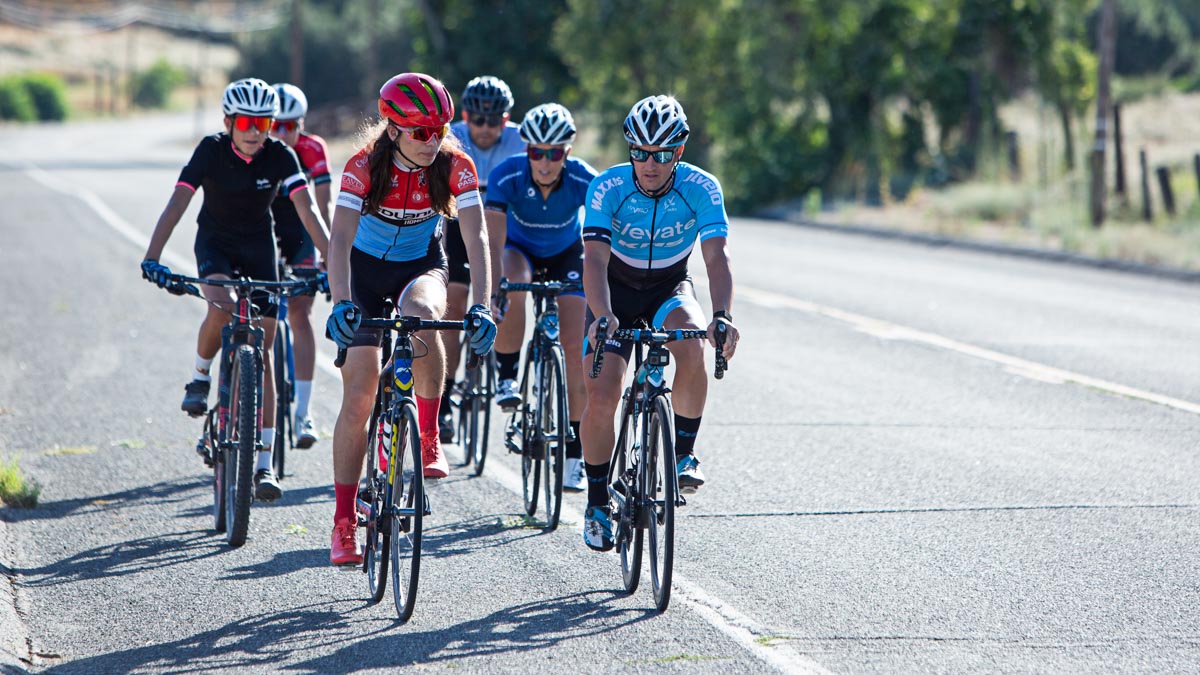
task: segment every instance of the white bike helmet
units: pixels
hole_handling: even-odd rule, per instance
[[[574,141],[576,134],[576,128],[571,114],[568,109],[557,103],[547,103],[535,107],[527,112],[520,126],[520,138],[528,144],[567,144]]]
[[[278,83],[272,86],[279,97],[279,111],[276,119],[288,121],[300,119],[307,114],[308,104],[306,96],[300,88],[288,83]]]
[[[684,145],[690,132],[685,113],[677,100],[671,96],[656,95],[642,99],[633,106],[624,123],[624,137],[631,145],[656,146],[668,148]]]
[[[279,98],[274,89],[261,79],[253,78],[246,78],[230,83],[225,89],[222,100],[222,109],[226,116],[238,115],[262,117],[275,117],[279,111]]]

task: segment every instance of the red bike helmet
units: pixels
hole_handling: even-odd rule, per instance
[[[439,80],[422,73],[403,73],[390,78],[380,90],[379,111],[384,118],[401,127],[437,127],[448,123],[454,118],[454,105],[446,88]]]

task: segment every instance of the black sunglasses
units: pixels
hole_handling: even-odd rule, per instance
[[[528,147],[527,153],[530,160],[535,161],[544,159],[548,159],[552,162],[556,162],[562,160],[566,152],[564,148],[558,148],[544,149],[533,147]]]
[[[504,122],[504,118],[503,114],[494,114],[484,115],[480,114],[471,116],[469,121],[476,126],[500,127]]]
[[[655,162],[659,164],[670,164],[675,158],[675,150],[671,149],[656,151],[652,151],[631,147],[629,150],[629,155],[632,161],[637,162],[646,162],[652,155]]]

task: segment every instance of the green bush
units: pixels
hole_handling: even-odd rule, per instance
[[[56,75],[44,73],[33,73],[22,76],[22,83],[34,105],[38,119],[44,121],[57,121],[65,119],[67,115],[66,92],[66,87],[62,78]]]
[[[148,69],[139,73],[135,76],[134,83],[133,104],[143,108],[161,108],[167,105],[170,95],[175,88],[187,82],[188,78],[187,72],[172,65],[164,59],[159,59]]]
[[[20,79],[16,77],[0,79],[0,120],[32,121],[37,118],[36,108],[27,90]]]

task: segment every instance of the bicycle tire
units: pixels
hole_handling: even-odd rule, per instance
[[[400,622],[405,622],[411,617],[415,604],[419,579],[423,522],[426,505],[423,477],[421,442],[415,405],[409,400],[403,400],[400,406],[400,415],[393,427],[395,451],[390,459],[389,474],[392,483],[390,507],[390,547],[392,568],[391,573],[393,595]],[[398,509],[404,509],[406,515],[401,516]]]
[[[544,351],[539,394],[541,404],[538,411],[540,439],[544,450],[543,493],[545,512],[546,532],[554,531],[559,526],[563,492],[563,480],[567,434],[567,404],[563,356],[558,345],[550,345]]]
[[[243,344],[235,348],[230,383],[235,389],[231,391],[230,404],[231,442],[227,444],[226,487],[226,513],[227,521],[226,538],[229,545],[236,548],[244,544],[247,536],[253,491],[253,477],[255,462],[257,419],[257,409],[256,356],[251,346]]]
[[[540,486],[540,472],[542,462],[537,445],[536,435],[537,431],[536,396],[531,396],[529,390],[535,376],[531,377],[531,371],[534,367],[536,356],[533,349],[529,349],[521,380],[521,400],[517,414],[520,415],[522,480],[524,507],[527,515],[533,517],[537,511]]]
[[[632,410],[631,403],[627,398],[610,471],[610,485],[619,480],[624,492],[618,499],[618,507],[614,512],[615,543],[621,563],[623,584],[627,593],[633,594],[639,586],[643,546],[643,529],[639,528],[636,520],[639,485],[636,461],[639,445],[632,440],[638,437],[638,418]],[[633,392],[627,389],[625,397],[633,397]]]
[[[287,362],[290,345],[290,336],[286,322],[278,322],[272,351],[273,361],[273,373],[275,385],[275,433],[272,456],[273,469],[277,479],[282,480],[285,476],[286,453],[289,446],[289,432],[291,428],[290,407],[292,392],[292,385],[289,378]]]
[[[224,476],[224,466],[219,449],[219,439],[217,433],[217,424],[216,411],[210,409],[205,418],[201,442],[205,444],[209,459],[211,460],[213,472],[213,527],[215,532],[222,533],[226,531],[225,489]]]
[[[483,376],[477,380],[477,386],[473,391],[473,398],[474,402],[473,412],[475,416],[474,425],[471,436],[472,444],[471,453],[474,475],[481,476],[486,462],[496,379],[495,372],[496,367],[494,354],[490,354],[483,359],[476,369]],[[479,416],[482,416],[482,429],[479,423]]]
[[[468,359],[469,349],[469,344],[465,341],[460,344],[459,364],[463,364],[463,380],[455,380],[454,387],[457,391],[457,402],[452,398],[452,409],[457,407],[458,417],[455,424],[456,432],[456,440],[462,453],[458,466],[466,466],[472,463],[472,452],[469,441],[471,430],[471,409],[473,405],[477,369],[469,369],[465,367]]]
[[[378,457],[379,429],[381,417],[379,409],[381,399],[377,398],[376,407],[370,418],[366,449],[367,460],[365,490],[367,510],[365,514],[363,566],[368,579],[369,603],[375,604],[382,600],[386,590],[388,567],[390,555],[390,531],[386,526],[390,524],[383,512],[387,497],[386,475],[381,472]]]
[[[670,599],[673,570],[676,498],[678,493],[676,466],[673,445],[673,417],[669,400],[665,395],[655,397],[645,435],[643,474],[643,482],[647,495],[645,509],[652,587],[657,611],[662,612],[667,609]]]

